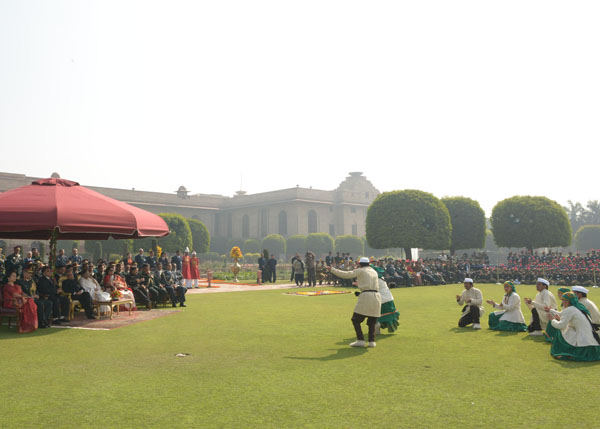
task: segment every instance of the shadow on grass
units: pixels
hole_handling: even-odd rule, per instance
[[[363,348],[349,347],[348,346],[341,348],[337,349],[329,349],[331,350],[335,350],[335,352],[329,355],[320,357],[299,357],[291,356],[285,357],[286,359],[303,360],[313,360],[324,361],[337,360],[355,357],[363,354],[367,352],[368,348]]]
[[[511,331],[495,331],[491,330],[491,331],[496,332],[496,336],[503,337],[519,335],[524,333],[525,332]]]
[[[594,366],[600,365],[600,361],[585,362],[566,359],[558,359],[553,357],[553,361],[558,364],[564,368],[573,369],[586,368]]]
[[[481,331],[481,329],[473,329],[473,328],[469,326],[470,327],[455,327],[450,329],[451,332],[458,333],[471,333]]]
[[[367,352],[369,348],[357,347],[349,347],[350,343],[356,340],[355,336],[336,343],[336,345],[342,345],[343,347],[336,349],[329,349],[336,351],[330,355],[319,357],[301,357],[289,356],[285,359],[304,360],[313,360],[326,361],[350,358],[361,355]],[[376,337],[376,342],[395,336],[393,334],[381,334]]]
[[[553,343],[546,341],[544,336],[533,336],[527,335],[521,339],[524,341],[532,341],[538,343],[544,343],[550,345]]]

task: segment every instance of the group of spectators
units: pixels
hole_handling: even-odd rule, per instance
[[[110,301],[129,300],[123,304],[135,310],[138,303],[150,309],[161,303],[184,307],[186,290],[182,283],[181,264],[181,257],[178,251],[170,260],[164,252],[157,260],[151,251],[146,257],[143,250],[133,259],[129,253],[120,261],[110,261],[98,260],[96,265],[91,261],[80,256],[76,248],[68,257],[62,248],[57,255],[55,268],[44,264],[37,249],[33,249],[23,259],[20,246],[16,246],[11,254],[5,258],[0,256],[0,270],[2,307],[23,310],[31,300],[35,305],[36,325],[41,328],[68,322],[73,301],[83,310],[87,318],[92,318],[98,315],[93,312],[110,310],[109,305],[94,306],[94,301],[106,303]]]

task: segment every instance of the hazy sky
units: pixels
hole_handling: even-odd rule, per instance
[[[379,190],[422,189],[439,197],[461,195],[477,199],[489,215],[495,202],[514,195],[545,195],[560,202],[599,199],[598,181],[600,160],[600,1],[375,1],[126,1],[60,1],[0,0],[0,143],[2,150],[0,171],[47,177],[54,171],[81,184],[171,192],[184,184],[191,192],[231,195],[241,187],[251,193],[297,186],[332,190],[352,171],[362,171]]]

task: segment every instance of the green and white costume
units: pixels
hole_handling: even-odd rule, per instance
[[[580,361],[596,361],[600,360],[600,341],[598,335],[594,333],[587,309],[579,302],[577,298],[571,291],[563,295],[563,299],[567,298],[571,305],[562,311],[560,321],[554,320],[551,321],[551,326],[557,330],[553,335],[551,351],[551,356],[561,359],[566,359]]]
[[[494,308],[497,308],[501,310],[490,313],[489,318],[489,328],[493,330],[505,331],[522,332],[526,331],[527,328],[523,314],[521,310],[521,301],[519,295],[515,292],[517,291],[511,281],[512,291],[505,295],[501,303],[494,304]]]
[[[379,292],[381,296],[381,315],[378,320],[381,329],[388,329],[389,333],[396,331],[399,325],[399,313],[396,309],[393,296],[386,283],[381,277],[378,281],[379,285]]]

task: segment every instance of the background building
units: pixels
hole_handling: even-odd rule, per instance
[[[298,187],[249,195],[240,190],[232,197],[208,194],[191,194],[184,185],[172,193],[164,193],[97,187],[89,187],[97,192],[155,213],[169,212],[200,220],[206,225],[212,238],[230,239],[235,238],[262,238],[269,234],[277,233],[287,237],[291,235],[324,232],[334,236],[349,234],[361,237],[365,235],[365,225],[367,209],[379,192],[361,172],[351,172],[347,178],[341,182],[337,189],[329,191]],[[0,173],[0,192],[30,184],[39,178],[18,174]],[[51,177],[60,177],[56,172]]]

